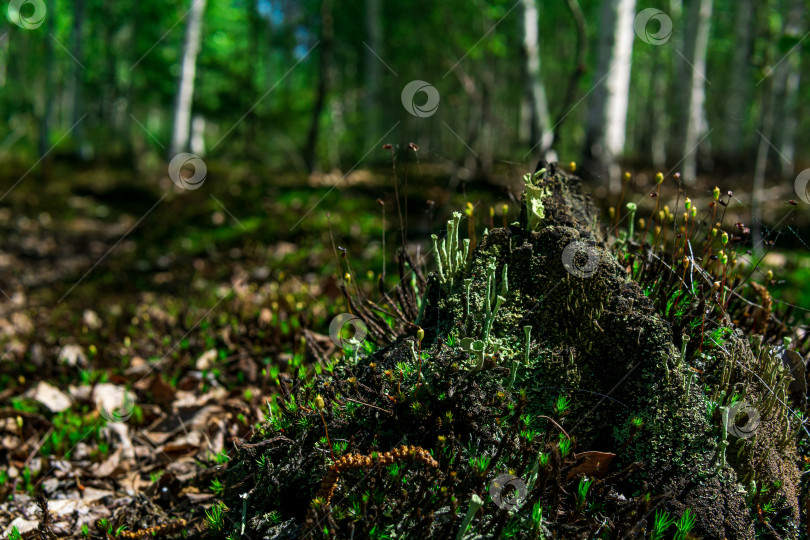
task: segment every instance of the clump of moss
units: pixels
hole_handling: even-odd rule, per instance
[[[350,354],[321,375],[305,377],[297,371],[280,383],[281,395],[269,407],[270,422],[248,443],[240,446],[236,464],[229,469],[227,501],[233,534],[244,530],[264,538],[323,537],[403,538],[408,537],[625,537],[680,523],[705,537],[750,538],[765,528],[790,537],[798,525],[797,473],[791,420],[763,388],[783,397],[788,379],[778,374],[769,352],[755,356],[742,332],[726,334],[722,346],[697,353],[677,345],[671,321],[618,261],[632,256],[633,234],[623,237],[619,256],[599,227],[589,198],[580,191],[578,179],[559,170],[555,164],[543,164],[529,178],[518,223],[486,233],[471,252],[460,248],[458,219],[452,221],[442,260],[455,271],[430,274],[418,299],[419,317],[391,343],[370,355]],[[734,401],[729,388],[763,408],[755,436],[747,438],[727,420]],[[389,453],[405,445],[424,459],[392,460]],[[761,519],[756,510],[769,503],[773,516]],[[695,379],[697,360],[706,374],[702,382]],[[760,384],[760,371],[773,370],[775,375]],[[362,457],[363,467],[342,467]],[[415,301],[399,298],[414,313]]]

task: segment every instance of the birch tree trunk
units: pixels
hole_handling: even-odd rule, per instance
[[[624,149],[626,134],[626,124],[629,95],[629,88],[634,30],[633,26],[635,5],[635,0],[605,0],[602,5],[600,26],[599,49],[594,84],[598,84],[591,95],[587,117],[585,159],[586,167],[606,179],[611,191],[616,192],[620,189],[621,171],[618,161]]]
[[[524,22],[524,45],[526,65],[526,79],[528,99],[530,106],[530,121],[529,125],[530,141],[540,147],[541,157],[549,150],[553,140],[553,135],[551,131],[551,123],[544,84],[541,74],[541,67],[537,5],[535,0],[523,0]]]
[[[206,0],[193,0],[187,21],[181,72],[175,107],[172,137],[170,147],[170,157],[187,150],[189,146],[191,121],[191,114],[196,71],[196,62],[201,42],[203,17],[206,5]]]
[[[684,52],[682,61],[687,64],[683,68],[684,77],[683,81],[686,94],[685,124],[680,157],[683,161],[683,177],[688,182],[696,178],[699,152],[699,142],[708,128],[704,112],[706,84],[706,61],[710,29],[710,21],[712,10],[712,0],[692,0],[687,4],[686,27],[690,31],[684,32]]]

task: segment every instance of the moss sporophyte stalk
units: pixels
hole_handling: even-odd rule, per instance
[[[718,215],[714,235],[689,213],[703,203],[694,197],[684,222],[665,205],[644,207],[645,226],[634,229],[640,206],[622,201],[607,226],[599,226],[595,209],[576,178],[546,162],[524,177],[525,190],[515,222],[483,233],[474,248],[470,238],[460,239],[462,213],[453,213],[443,238],[434,235],[435,271],[412,282],[404,264],[398,292],[368,311],[364,300],[352,296],[353,312],[365,322],[376,347],[341,353],[331,372],[303,376],[300,370],[285,376],[272,416],[228,468],[224,498],[234,523],[242,524],[242,493],[249,493],[244,534],[263,538],[308,537],[474,538],[651,537],[755,538],[775,532],[782,538],[795,537],[800,523],[796,437],[801,424],[790,405],[790,372],[779,368],[786,353],[775,348],[787,332],[739,298],[743,295],[731,256],[737,246]],[[507,472],[526,484],[526,500],[505,512],[486,498],[492,480]],[[594,274],[581,278],[566,270],[562,253],[571,242],[583,242],[599,256]],[[743,403],[759,412],[757,425],[742,417]],[[750,490],[752,484],[772,487],[767,501]],[[768,285],[751,301],[761,305]],[[387,327],[398,313],[413,314]],[[670,185],[655,179],[664,197]],[[800,343],[796,339],[782,347],[790,351]]]

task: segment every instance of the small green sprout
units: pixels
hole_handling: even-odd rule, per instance
[[[674,535],[674,540],[686,540],[689,534],[694,528],[696,521],[696,515],[688,507],[674,524],[678,532]]]
[[[534,525],[535,529],[539,529],[542,525],[543,520],[542,505],[540,500],[533,505],[531,516],[532,522]]]
[[[213,479],[210,485],[210,489],[212,493],[219,497],[224,493],[224,486],[219,479]]]
[[[665,531],[674,523],[675,519],[671,517],[669,513],[664,510],[656,510],[653,526],[650,536],[651,540],[661,540],[664,536]]]
[[[566,395],[561,395],[557,397],[554,406],[554,411],[557,416],[561,417],[565,415],[568,411],[570,404],[570,400]]]
[[[629,201],[626,205],[628,212],[628,225],[627,238],[632,239],[634,232],[635,216],[637,209],[637,204]]]
[[[484,506],[484,501],[476,493],[471,496],[470,504],[457,535],[456,540],[461,540],[464,536],[473,518],[480,508]]]
[[[401,469],[401,465],[398,463],[394,463],[390,465],[389,465],[387,469],[389,476],[393,479],[397,478],[397,477],[400,473]]]
[[[570,439],[566,438],[562,434],[560,440],[559,445],[559,450],[562,457],[565,458],[570,452],[572,450],[573,444]]]
[[[491,461],[490,457],[485,455],[481,455],[476,457],[470,458],[470,466],[480,474],[483,475],[488,469]]]
[[[224,512],[226,508],[223,502],[217,501],[210,509],[205,511],[206,522],[210,530],[220,532],[224,529],[225,524],[224,519]]]
[[[587,498],[588,492],[593,483],[593,480],[588,480],[584,479],[581,479],[577,489],[576,499],[577,503],[577,507],[581,512],[583,508],[584,509]]]

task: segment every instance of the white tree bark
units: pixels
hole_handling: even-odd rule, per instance
[[[684,33],[684,60],[688,64],[684,67],[685,79],[685,90],[688,91],[685,124],[685,131],[681,147],[681,157],[683,161],[683,176],[687,182],[691,181],[696,177],[699,152],[699,143],[708,128],[705,119],[704,111],[706,84],[706,61],[710,29],[710,22],[712,11],[712,0],[693,0],[687,5],[686,28],[691,29]]]
[[[196,62],[201,43],[203,15],[206,7],[206,0],[193,0],[187,22],[181,72],[174,114],[174,122],[170,150],[171,157],[188,149],[190,140],[191,116],[196,70]]]
[[[602,7],[597,68],[594,75],[597,86],[591,94],[587,118],[586,137],[586,166],[607,179],[611,191],[619,191],[621,171],[618,161],[624,150],[626,135],[626,124],[629,96],[629,89],[634,32],[635,0],[605,0]]]
[[[531,109],[530,130],[530,139],[533,145],[537,144],[543,154],[550,150],[553,135],[551,131],[551,121],[549,113],[546,94],[541,72],[540,41],[538,23],[538,8],[535,0],[523,0],[524,16],[524,46],[526,58],[527,87]]]

